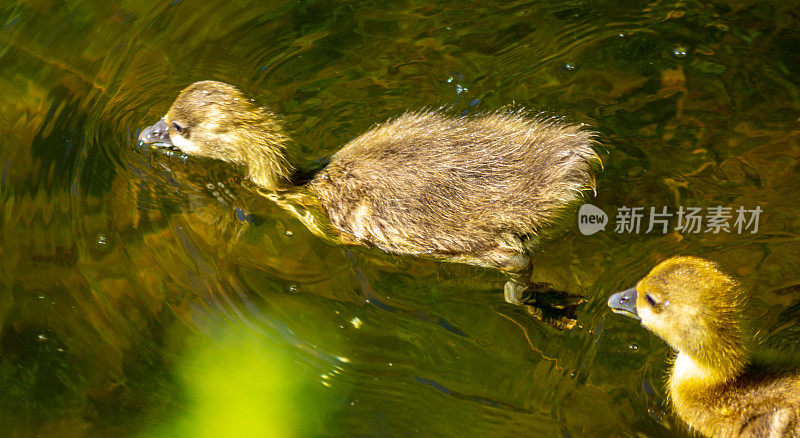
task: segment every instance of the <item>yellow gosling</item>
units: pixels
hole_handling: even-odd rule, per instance
[[[747,347],[741,323],[744,301],[740,284],[723,272],[713,262],[693,257],[673,257],[659,264],[633,288],[613,295],[608,300],[609,307],[615,312],[640,320],[643,326],[667,342],[677,353],[669,378],[669,395],[676,413],[695,431],[710,437],[800,437],[800,373],[795,366],[780,370],[780,364],[769,364],[753,358]]]

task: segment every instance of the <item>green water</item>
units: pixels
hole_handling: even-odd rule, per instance
[[[665,402],[664,375],[669,349],[633,321],[609,313],[604,302],[613,291],[629,287],[658,261],[674,254],[700,255],[718,261],[752,291],[750,311],[763,342],[791,350],[800,340],[800,238],[799,142],[800,7],[789,2],[601,1],[486,3],[345,2],[137,1],[4,1],[0,15],[0,436],[680,436],[686,433]],[[533,277],[587,297],[574,330],[557,331],[502,301],[503,275],[493,271],[323,243],[268,200],[242,186],[240,168],[156,152],[136,144],[137,131],[159,119],[181,88],[199,79],[227,80],[280,114],[295,140],[290,151],[302,163],[317,160],[381,121],[410,109],[443,107],[451,115],[521,106],[594,126],[600,133],[605,166],[593,202],[612,216],[621,207],[762,207],[758,232],[644,233],[615,233],[613,223],[603,232],[584,237],[573,224],[566,234],[543,244]]]

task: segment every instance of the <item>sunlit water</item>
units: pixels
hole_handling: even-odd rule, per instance
[[[630,286],[660,260],[674,254],[696,254],[719,261],[752,291],[750,311],[763,342],[792,349],[800,338],[797,322],[800,293],[799,145],[800,9],[777,1],[717,5],[698,2],[559,2],[489,6],[483,4],[300,2],[286,4],[236,1],[40,1],[6,1],[0,8],[0,286],[0,435],[7,436],[355,436],[672,436],[686,433],[666,404],[663,379],[669,348],[634,322],[609,313],[605,303],[610,293]],[[605,164],[593,202],[611,216],[607,230],[585,237],[572,224],[566,234],[544,244],[533,277],[587,297],[574,330],[557,331],[502,301],[503,276],[497,272],[328,244],[242,182],[240,168],[146,149],[135,142],[139,129],[158,120],[182,87],[201,79],[227,80],[281,114],[295,141],[290,148],[295,160],[308,163],[327,155],[371,126],[410,109],[443,107],[451,115],[520,106],[596,127]],[[762,208],[758,232],[686,232],[646,230],[650,206],[675,212],[681,207]],[[622,207],[644,207],[648,213],[639,233],[616,233],[613,220]]]

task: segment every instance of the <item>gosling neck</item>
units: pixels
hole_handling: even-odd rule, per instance
[[[749,361],[749,355],[740,335],[732,335],[728,338],[717,338],[717,342],[708,342],[691,352],[679,350],[673,366],[670,380],[673,388],[684,385],[690,385],[694,388],[710,387],[731,381],[743,373]]]
[[[275,191],[289,189],[292,185],[289,177],[294,169],[288,162],[284,156],[277,154],[273,155],[264,153],[265,154],[253,154],[246,159],[247,171],[247,177],[256,184],[261,187],[270,191]]]
[[[290,176],[294,170],[286,157],[286,144],[288,140],[277,123],[265,121],[261,130],[254,130],[249,134],[251,147],[244,149],[242,162],[247,166],[247,177],[256,184],[265,189],[271,191],[285,190],[292,187]]]

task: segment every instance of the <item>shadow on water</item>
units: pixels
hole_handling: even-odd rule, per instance
[[[634,323],[609,315],[604,301],[610,293],[630,286],[659,260],[678,253],[700,255],[720,262],[752,291],[753,324],[766,345],[791,345],[797,337],[798,277],[798,140],[800,57],[800,8],[782,3],[544,2],[501,5],[313,2],[126,2],[112,5],[74,0],[63,2],[12,2],[0,7],[0,234],[0,436],[183,436],[262,433],[284,436],[530,435],[555,436],[673,436],[685,431],[666,406],[663,377],[668,348]],[[161,117],[181,87],[201,78],[229,81],[281,114],[294,139],[289,151],[299,162],[313,163],[376,124],[410,109],[441,107],[452,115],[518,106],[588,124],[600,130],[605,165],[593,203],[614,220],[622,207],[710,208],[763,208],[758,232],[678,232],[674,215],[665,231],[616,232],[612,222],[604,231],[585,237],[565,217],[568,232],[542,244],[534,278],[586,296],[575,330],[558,332],[503,302],[501,273],[335,245],[320,240],[244,181],[239,168],[143,147],[135,142],[140,129]]]

